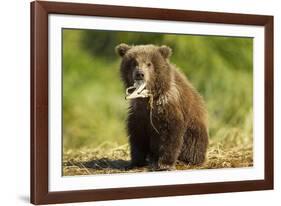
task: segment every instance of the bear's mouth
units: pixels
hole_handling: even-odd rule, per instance
[[[129,99],[144,98],[148,98],[150,96],[150,92],[149,91],[146,87],[146,85],[145,81],[141,80],[135,80],[134,83],[134,85],[127,88],[126,91],[126,95],[125,99]]]

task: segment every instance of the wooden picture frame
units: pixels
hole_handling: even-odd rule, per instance
[[[178,10],[113,6],[85,4],[36,1],[31,3],[31,202],[34,204],[46,204],[88,201],[109,200],[134,198],[157,197],[183,195],[215,193],[245,191],[273,189],[273,80],[273,16],[207,12]],[[48,167],[48,113],[49,109],[48,102],[48,31],[48,14],[60,14],[90,16],[112,17],[142,19],[198,22],[224,24],[264,26],[265,32],[265,46],[264,55],[265,61],[264,65],[265,73],[264,85],[265,93],[265,99],[264,106],[265,110],[264,157],[264,180],[254,180],[210,183],[188,184],[124,188],[62,191],[54,192],[50,192],[48,188],[48,180],[49,176]]]

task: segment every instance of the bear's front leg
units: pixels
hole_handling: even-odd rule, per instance
[[[175,121],[173,122],[163,122],[163,123],[160,128],[159,133],[160,134],[156,135],[152,138],[151,137],[152,169],[155,170],[171,170],[175,169],[175,164],[178,158],[183,144],[184,128],[181,122]]]
[[[140,117],[137,114],[131,113],[129,117],[128,118],[128,125],[129,141],[130,145],[131,163],[129,167],[129,168],[140,167],[147,165],[146,158],[148,154],[149,148],[149,142],[148,137],[145,132],[143,122],[139,121]]]
[[[147,165],[146,159],[147,155],[147,151],[144,147],[144,145],[140,145],[136,139],[136,138],[140,138],[142,137],[131,136],[130,139],[130,145],[131,161],[130,168],[138,167],[142,167]]]

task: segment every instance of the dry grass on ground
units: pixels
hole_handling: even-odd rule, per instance
[[[129,163],[130,158],[129,151],[129,147],[127,144],[109,149],[111,146],[104,144],[99,147],[94,149],[85,148],[80,150],[70,150],[64,151],[63,160],[63,175],[67,176],[82,175],[101,174],[105,174],[129,172],[144,172],[149,171],[149,167],[137,168],[138,169],[124,170]],[[226,145],[219,143],[215,142],[211,142],[208,149],[207,158],[206,162],[202,166],[197,166],[187,165],[180,162],[176,164],[176,170],[197,169],[203,169],[226,168],[249,167],[253,166],[253,161],[252,144],[242,144],[230,147]]]

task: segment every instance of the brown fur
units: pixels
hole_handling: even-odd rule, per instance
[[[120,70],[122,79],[126,88],[133,85],[134,81],[134,71],[141,70],[144,74],[144,79],[147,84],[147,88],[151,91],[153,98],[152,120],[159,133],[152,127],[150,119],[150,107],[148,102],[148,98],[144,99],[139,98],[131,100],[127,122],[127,126],[130,143],[131,153],[131,160],[132,166],[142,166],[146,164],[148,159],[155,170],[164,170],[173,168],[177,159],[192,164],[201,164],[205,159],[208,141],[207,114],[202,97],[198,93],[184,75],[173,65],[168,61],[171,54],[171,49],[165,45],[160,47],[152,45],[129,46],[125,44],[121,44],[116,47],[117,52],[122,58]]]

